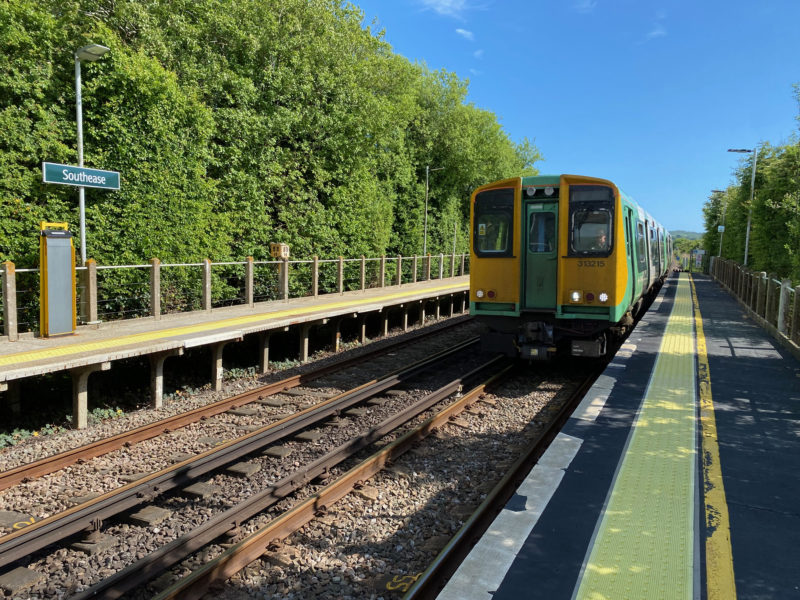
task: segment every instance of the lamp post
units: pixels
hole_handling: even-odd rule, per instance
[[[426,166],[426,180],[425,203],[424,231],[423,256],[427,256],[427,233],[428,211],[428,204],[429,182],[429,172],[441,170],[445,167],[432,168],[432,169],[428,166]]]
[[[750,203],[748,211],[748,217],[746,229],[746,236],[744,256],[743,265],[747,267],[749,245],[749,241],[751,225],[752,209],[754,194],[754,188],[758,151],[757,147],[753,149],[728,149],[728,152],[743,153],[754,153],[754,160],[752,169]]]
[[[95,44],[80,47],[74,54],[75,62],[76,117],[77,121],[78,155],[78,166],[83,168],[83,139],[81,80],[81,61],[96,61],[110,50],[107,47]],[[86,264],[85,220],[85,190],[83,186],[79,186],[80,239],[80,247],[81,265]]]
[[[723,203],[722,227],[720,233],[720,237],[718,257],[722,258],[721,257],[722,242],[724,234],[725,228],[725,216],[727,205],[727,203]],[[725,194],[725,191],[715,189],[710,191],[713,193]]]

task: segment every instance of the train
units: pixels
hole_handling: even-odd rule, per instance
[[[558,356],[604,357],[611,343],[629,330],[645,303],[657,293],[671,268],[673,250],[671,234],[612,181],[596,177],[562,174],[510,178],[483,185],[470,196],[470,313],[484,325],[481,341],[483,349],[533,360],[545,360]]]

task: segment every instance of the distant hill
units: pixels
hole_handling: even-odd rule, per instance
[[[678,230],[674,230],[669,232],[674,239],[679,238],[685,238],[691,240],[698,240],[702,238],[703,234],[701,233],[686,231]]]

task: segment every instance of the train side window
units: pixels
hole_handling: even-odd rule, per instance
[[[474,213],[473,246],[475,253],[481,257],[501,257],[512,256],[513,236],[513,213],[514,191],[512,187],[503,189],[487,190],[476,195]]]
[[[637,264],[640,272],[647,270],[647,252],[644,225],[641,221],[637,222],[636,237],[637,260]]]
[[[531,213],[529,225],[529,251],[532,253],[551,252],[555,251],[555,214],[551,212],[542,212],[540,213]]]

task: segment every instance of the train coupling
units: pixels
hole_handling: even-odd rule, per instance
[[[555,346],[541,345],[524,344],[520,346],[520,357],[531,360],[542,361],[548,360],[552,358],[556,355],[557,349]]]

